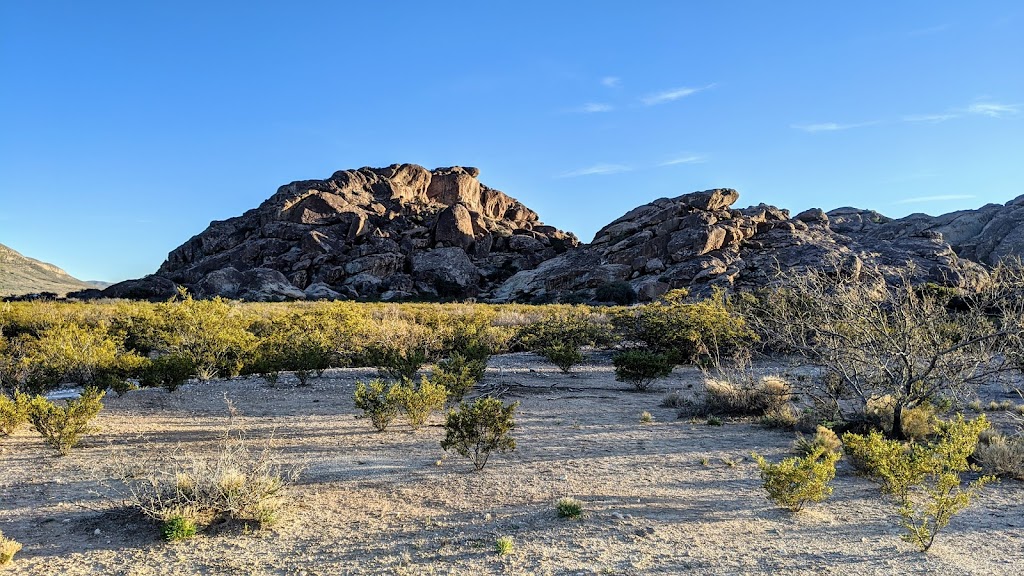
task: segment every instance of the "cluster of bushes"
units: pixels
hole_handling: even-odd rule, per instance
[[[78,445],[82,438],[93,430],[91,423],[103,408],[102,401],[104,392],[96,388],[86,388],[79,397],[59,403],[51,401],[41,396],[32,397],[19,391],[10,397],[0,393],[0,436],[8,436],[24,423],[30,422],[46,443],[55,449],[61,455],[67,455],[71,449]]]

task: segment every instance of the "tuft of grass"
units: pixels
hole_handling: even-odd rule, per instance
[[[161,527],[161,535],[167,541],[171,542],[185,540],[193,537],[197,533],[198,527],[195,520],[189,515],[176,514],[171,516],[164,521]]]
[[[703,405],[699,407],[702,413],[708,413],[741,416],[763,416],[768,413],[780,411],[792,398],[791,387],[788,382],[777,376],[767,376],[755,381],[738,384],[726,380],[711,378],[705,378],[705,393],[703,397]]]
[[[514,542],[512,538],[508,536],[504,536],[497,539],[495,545],[496,551],[499,556],[506,556],[510,554],[514,551]]]
[[[12,539],[5,537],[0,530],[0,566],[3,566],[12,562],[15,554],[22,549],[22,544]]]
[[[581,517],[583,513],[583,503],[577,499],[569,497],[563,497],[556,504],[556,510],[559,517],[562,518],[576,519]]]
[[[653,422],[653,417],[650,412],[644,411],[640,413],[639,422],[642,424],[648,424]]]
[[[830,429],[819,425],[813,437],[808,438],[798,433],[793,449],[798,454],[804,456],[817,452],[819,449],[823,449],[825,453],[842,453],[842,443],[839,437]]]
[[[980,442],[973,455],[985,473],[1000,477],[1013,478],[1019,480],[1024,480],[1024,437],[1019,436],[1010,438],[999,434],[995,434]]]
[[[715,416],[711,416],[706,420],[706,424],[710,426],[723,426],[723,420],[719,417]]]

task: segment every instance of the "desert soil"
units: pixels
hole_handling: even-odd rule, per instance
[[[485,385],[505,390],[504,399],[518,401],[515,452],[493,456],[484,471],[474,472],[469,461],[441,451],[441,415],[415,433],[402,423],[377,434],[352,405],[354,382],[376,375],[365,369],[331,370],[308,387],[272,386],[257,378],[189,384],[173,393],[151,388],[108,399],[98,422],[101,429],[68,457],[56,457],[28,427],[0,442],[0,530],[25,545],[7,571],[27,575],[110,575],[557,574],[1021,574],[1024,566],[1024,484],[1008,480],[988,488],[973,506],[955,518],[927,555],[902,542],[894,506],[879,495],[877,488],[841,461],[832,498],[794,515],[766,501],[751,450],[775,461],[789,455],[794,433],[765,429],[750,421],[726,421],[722,427],[677,417],[674,409],[658,406],[667,390],[699,390],[702,375],[694,369],[679,369],[650,393],[637,393],[615,380],[606,357],[597,357],[568,377],[530,353],[493,357]],[[225,396],[237,410],[232,425],[254,441],[270,441],[278,461],[303,470],[291,492],[295,503],[280,523],[269,529],[223,528],[182,543],[162,543],[157,525],[127,508],[115,472],[134,458],[186,451],[199,453],[215,451],[229,421]],[[555,501],[568,495],[584,502],[585,517],[573,521],[556,517]],[[511,536],[515,551],[501,558],[494,552],[497,537]],[[793,374],[794,367],[775,363],[760,370]],[[639,422],[643,410],[654,416],[649,424]]]

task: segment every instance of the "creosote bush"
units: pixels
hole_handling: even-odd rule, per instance
[[[357,382],[355,387],[354,398],[355,407],[363,411],[377,430],[383,432],[395,420],[401,406],[402,393],[399,388],[380,379],[374,379],[367,384],[362,382]]]
[[[453,450],[457,453],[472,460],[476,470],[481,470],[487,462],[492,452],[507,452],[515,449],[516,445],[511,433],[515,427],[514,413],[518,403],[504,405],[498,398],[481,397],[471,404],[462,404],[448,414],[445,426],[446,437],[441,441],[441,447],[446,451]]]
[[[397,400],[413,429],[417,429],[423,425],[429,417],[431,413],[444,407],[447,397],[447,391],[444,386],[430,381],[424,375],[418,385],[408,380],[395,385]]]
[[[175,354],[167,354],[154,359],[141,371],[140,382],[144,387],[163,387],[169,392],[173,392],[196,373],[196,368],[188,358]]]
[[[581,363],[584,358],[582,352],[579,347],[570,343],[553,343],[535,351],[560,369],[564,373],[570,373],[573,367]]]
[[[583,503],[577,499],[569,497],[565,497],[558,500],[556,504],[556,511],[559,517],[564,518],[575,519],[581,517],[583,514]]]
[[[832,493],[830,482],[835,478],[836,464],[840,457],[840,453],[836,451],[829,451],[823,445],[804,456],[787,458],[776,464],[772,464],[756,453],[752,455],[759,467],[763,486],[771,500],[793,512],[798,512],[809,502],[820,502]]]
[[[12,539],[5,537],[2,531],[0,531],[0,566],[6,565],[12,562],[16,553],[22,549],[22,544]]]
[[[12,397],[0,393],[0,437],[9,435],[22,425],[28,421],[28,411],[31,400],[29,396],[19,391],[15,391]]]
[[[615,377],[617,381],[630,383],[637,391],[646,391],[655,380],[669,376],[674,368],[674,364],[667,354],[654,352],[646,350],[629,350],[617,354],[612,358],[615,371]]]
[[[487,362],[487,354],[474,358],[469,355],[454,351],[449,357],[439,362],[432,373],[431,380],[447,389],[449,399],[456,402],[461,401],[467,392],[484,378]]]
[[[67,455],[80,441],[82,437],[94,430],[90,424],[103,408],[102,399],[105,393],[95,388],[86,388],[79,398],[68,400],[61,406],[41,396],[34,397],[28,407],[28,416],[33,426],[50,446],[54,448],[62,455]]]

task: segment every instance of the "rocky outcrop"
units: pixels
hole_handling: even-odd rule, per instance
[[[170,253],[156,275],[132,282],[132,291],[148,286],[160,292],[170,284],[184,285],[199,297],[219,296],[258,301],[335,298],[395,299],[418,297],[487,297],[493,288],[518,271],[527,270],[578,245],[576,237],[541,223],[537,214],[518,201],[479,182],[477,168],[454,167],[429,170],[411,163],[386,167],[338,171],[326,180],[297,181],[281,187],[265,203],[237,217],[217,222]],[[110,287],[105,295],[124,292],[125,286]]]
[[[0,297],[12,297],[47,293],[51,295],[62,296],[69,292],[82,290],[90,287],[89,283],[78,280],[57,266],[28,257],[0,243]]]
[[[1008,256],[1024,256],[1024,196],[1020,196],[1003,205],[989,204],[975,210],[964,210],[932,217],[925,214],[914,214],[895,220],[886,218],[876,213],[849,208],[839,209],[828,214],[840,213],[844,219],[844,232],[866,244],[896,241],[908,238],[933,236],[940,237],[962,258],[991,265]]]
[[[855,275],[867,269],[892,278],[910,265],[917,280],[964,286],[976,284],[985,273],[981,266],[959,257],[941,235],[928,228],[897,235],[886,234],[890,220],[874,212],[845,209],[826,213],[819,209],[806,210],[791,218],[788,211],[764,204],[742,209],[731,208],[738,198],[736,190],[716,189],[657,200],[636,208],[601,229],[590,244],[547,261],[536,268],[516,273],[492,294],[496,301],[542,301],[593,296],[599,286],[613,282],[629,282],[641,299],[653,299],[673,288],[686,288],[697,293],[706,293],[716,286],[727,288],[759,287],[773,283],[778,269],[792,273],[836,265]]]

